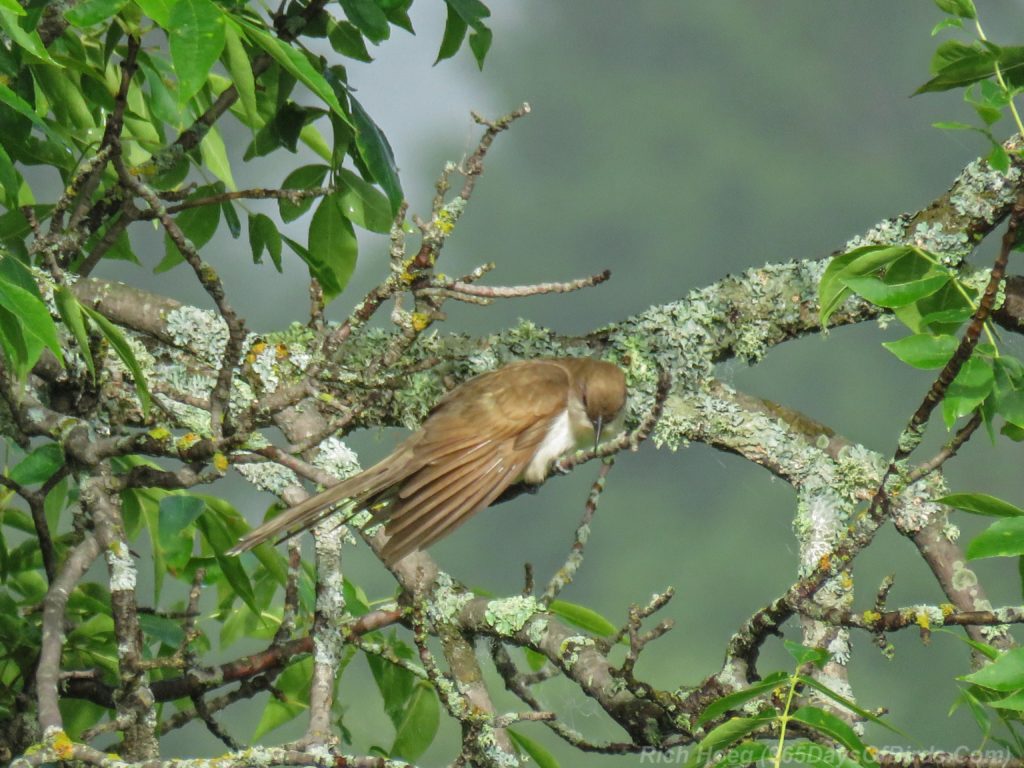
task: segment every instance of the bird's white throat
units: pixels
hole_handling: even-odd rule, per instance
[[[573,408],[574,403],[570,402],[570,406],[554,419],[552,423],[523,474],[522,479],[529,483],[537,484],[544,480],[553,462],[570,452],[582,447],[586,447],[594,441],[594,431],[581,405]]]

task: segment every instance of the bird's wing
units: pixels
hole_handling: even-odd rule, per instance
[[[417,469],[399,482],[397,495],[379,514],[387,520],[386,532],[389,537],[382,554],[389,565],[414,550],[425,548],[492,503],[524,471],[554,422],[565,409],[569,377],[561,367],[537,360],[513,365],[466,382],[458,396],[444,400],[423,426],[410,463]]]

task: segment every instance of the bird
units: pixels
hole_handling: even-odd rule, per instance
[[[418,429],[378,463],[331,486],[287,510],[245,535],[228,553],[236,555],[278,537],[286,539],[321,522],[341,501],[353,500],[353,513],[366,509],[376,522],[384,522],[387,538],[380,555],[389,568],[413,551],[425,549],[495,501],[513,483],[541,484],[557,459],[579,448],[598,444],[603,431],[619,427],[627,397],[626,376],[616,364],[586,357],[553,357],[514,362],[467,380],[447,393],[434,407]]]

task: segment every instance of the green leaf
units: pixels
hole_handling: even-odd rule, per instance
[[[808,647],[796,642],[789,640],[784,640],[783,643],[786,650],[794,659],[799,665],[810,664],[820,668],[829,660],[830,656],[829,652],[824,649]]]
[[[148,415],[151,400],[147,384],[140,367],[130,346],[119,329],[100,313],[86,305],[79,305],[85,314],[94,322],[132,376],[143,413]]]
[[[448,5],[446,24],[441,44],[434,65],[455,55],[461,46],[468,30],[468,24],[451,5]]]
[[[385,711],[397,731],[401,726],[418,681],[415,675],[408,669],[374,654],[366,654],[366,659],[382,697]],[[397,658],[409,660],[413,657],[413,653],[407,645],[392,635],[388,643]]]
[[[855,758],[857,763],[863,766],[877,765],[868,752],[866,746],[847,723],[829,712],[813,707],[805,706],[792,713],[790,719],[802,723],[834,740],[846,748],[848,752]]]
[[[819,322],[825,327],[829,318],[842,304],[850,294],[850,290],[844,281],[847,277],[869,274],[882,268],[913,252],[912,248],[905,246],[865,246],[834,257],[826,268],[819,285]]]
[[[1024,426],[1024,384],[1019,377],[1010,373],[1007,362],[1013,359],[1008,356],[1002,356],[994,360],[995,387],[997,411],[1008,422],[1019,427]]]
[[[317,278],[323,288],[325,299],[329,301],[343,291],[355,268],[358,246],[352,226],[344,214],[341,203],[341,195],[333,193],[322,199],[314,213],[309,230],[308,252],[305,258],[312,276]]]
[[[350,102],[352,110],[352,123],[356,129],[356,145],[358,153],[375,180],[382,188],[390,201],[392,216],[396,215],[403,199],[403,194],[392,150],[385,136],[365,111],[355,97],[350,95]]]
[[[804,684],[818,691],[825,696],[861,718],[875,723],[898,735],[908,739],[910,738],[907,734],[893,726],[876,715],[860,707],[855,703],[813,678],[803,675],[798,675],[799,680]]]
[[[944,286],[950,279],[949,274],[937,274],[907,283],[891,284],[872,276],[859,276],[849,275],[842,278],[843,282],[856,293],[875,305],[890,308],[901,307],[915,302],[934,293]]]
[[[476,30],[471,33],[469,39],[469,45],[478,65],[478,68],[482,70],[484,61],[492,43],[493,37],[492,31],[487,28],[480,30]]]
[[[254,742],[270,731],[290,721],[308,709],[309,688],[312,675],[312,657],[305,657],[285,670],[275,682],[275,686],[281,694],[281,699],[275,697],[269,698],[252,738]]]
[[[174,219],[180,230],[196,249],[201,249],[214,235],[219,225],[221,210],[220,206],[211,204],[188,208],[175,215]],[[164,232],[165,255],[154,271],[158,273],[165,272],[183,262],[184,258],[168,233]],[[189,200],[206,197],[215,190],[209,186],[204,186],[189,196]]]
[[[11,12],[17,16],[22,16],[26,15],[26,11],[14,0],[0,0],[0,7]]]
[[[547,664],[548,660],[546,656],[529,648],[523,648],[524,656],[528,667],[533,671],[538,671],[544,667]]]
[[[1024,688],[1024,648],[1015,648],[1001,654],[997,659],[973,673],[958,678],[967,682],[986,688],[998,691],[1017,691]]]
[[[328,39],[333,49],[338,53],[349,58],[364,62],[372,62],[373,58],[368,51],[362,36],[358,29],[348,21],[336,21],[332,20],[329,24]]]
[[[245,34],[265,51],[286,71],[309,88],[315,94],[340,118],[347,124],[353,125],[353,121],[344,110],[333,90],[321,73],[314,68],[303,54],[260,29],[250,24],[245,24]]]
[[[390,757],[403,759],[409,762],[416,762],[434,740],[440,721],[440,709],[436,694],[429,683],[421,680],[417,682],[405,708],[405,714],[397,728],[395,739],[390,751]]]
[[[201,495],[211,513],[217,517],[227,529],[229,538],[235,542],[251,530],[250,525],[237,509],[228,502],[221,498],[208,495]],[[268,542],[255,548],[252,553],[261,565],[264,572],[274,579],[281,586],[285,585],[287,578],[287,570],[284,557]]]
[[[697,768],[704,765],[719,751],[731,745],[756,730],[767,725],[777,718],[777,713],[773,708],[753,717],[741,718],[733,718],[711,730],[690,752],[688,758],[684,764],[684,768]]]
[[[543,745],[516,730],[509,728],[507,733],[514,745],[524,752],[536,763],[538,768],[560,768],[558,761]]]
[[[961,704],[966,704],[981,734],[983,739],[987,739],[991,732],[992,722],[989,712],[981,702],[972,694],[970,690],[962,689],[953,703],[949,711],[949,717],[958,709]]]
[[[549,611],[563,619],[568,623],[598,636],[607,636],[614,635],[617,631],[617,627],[596,611],[581,605],[561,600],[553,600],[549,606]]]
[[[328,166],[321,164],[314,164],[299,167],[287,175],[281,185],[283,189],[300,189],[304,190],[317,188],[322,186],[329,170]],[[282,198],[278,200],[280,214],[284,222],[294,221],[310,209],[316,200],[312,195],[303,199],[298,203],[293,203],[286,199]]]
[[[1001,652],[991,645],[971,639],[963,634],[958,630],[953,630],[940,627],[936,627],[932,629],[933,633],[942,633],[951,636],[967,645],[979,654],[990,660],[998,658]]]
[[[969,560],[992,557],[1018,556],[1024,554],[1024,517],[1008,517],[994,523],[972,540],[967,547],[966,554]]]
[[[908,336],[893,342],[885,342],[881,345],[902,361],[916,368],[925,369],[938,369],[944,367],[960,343],[955,336],[946,335],[916,334]]]
[[[393,219],[388,199],[375,188],[347,169],[341,169],[338,174],[339,186],[343,185],[341,192],[341,207],[348,219],[367,230],[380,233],[386,233],[390,231]]]
[[[936,92],[960,88],[993,76],[997,59],[997,55],[986,49],[961,44],[949,45],[955,41],[948,41],[939,48],[936,55],[939,66],[934,77],[918,88],[913,95],[930,92]]]
[[[482,20],[490,16],[490,11],[484,3],[479,0],[445,0],[449,7],[457,12],[469,26],[478,31],[487,29]]]
[[[59,469],[64,465],[65,461],[61,446],[56,443],[48,443],[36,448],[9,471],[8,476],[16,482],[24,486],[29,486],[45,482]]]
[[[784,683],[790,676],[785,672],[780,671],[771,674],[760,681],[756,682],[741,690],[715,700],[703,711],[693,724],[696,727],[716,718],[769,691]]]
[[[1010,165],[1010,159],[1009,155],[1003,147],[997,143],[993,143],[992,149],[986,159],[991,168],[1002,173],[1008,173]]]
[[[215,126],[210,126],[200,145],[200,152],[204,164],[216,177],[222,181],[229,190],[233,191],[237,189],[232,175],[231,166],[223,139]]]
[[[170,24],[170,17],[173,6],[173,0],[134,0],[135,4],[142,10],[144,14],[155,21],[158,25],[166,30]]]
[[[262,125],[263,121],[259,114],[257,106],[255,81],[251,66],[251,61],[240,38],[237,26],[232,22],[225,25],[225,64],[238,93],[240,102],[249,124],[254,130]]]
[[[22,180],[15,168],[12,160],[4,148],[0,145],[0,184],[3,188],[4,194],[4,199],[8,207],[16,207],[18,204],[18,197],[22,184]]]
[[[218,7],[209,0],[175,0],[170,12],[167,30],[171,55],[179,82],[178,101],[183,104],[193,97],[205,83],[212,66],[220,56],[225,44],[224,16]]]
[[[982,493],[959,493],[948,495],[935,499],[935,503],[944,504],[969,513],[994,517],[1013,517],[1024,516],[1024,510],[993,496]]]
[[[172,550],[178,547],[183,536],[204,511],[206,506],[203,500],[194,496],[186,495],[169,495],[160,500],[159,509],[158,542],[163,550]],[[188,533],[187,538],[191,544],[192,536]],[[185,560],[191,553],[187,551]]]
[[[977,13],[972,0],[934,0],[937,7],[944,12],[957,17],[971,19],[977,19]]]
[[[961,19],[957,18],[946,18],[934,25],[931,31],[931,36],[935,36],[942,31],[949,28],[955,28],[959,29],[963,27],[963,23]]]
[[[35,29],[27,31],[18,24],[18,16],[24,14],[17,14],[4,6],[0,6],[0,28],[7,32],[10,40],[35,57],[55,67],[62,68],[60,64],[53,60]]]
[[[1001,699],[991,700],[987,702],[990,706],[1000,709],[1006,709],[1016,711],[1024,711],[1024,691],[1019,691],[1009,696]]]
[[[230,531],[221,515],[211,512],[196,519],[196,525],[207,542],[223,575],[236,593],[255,615],[259,616],[261,612],[257,604],[251,581],[240,559],[226,554],[237,541],[238,536]]]
[[[19,379],[24,379],[41,353],[43,346],[35,337],[25,335],[17,316],[0,305],[0,345],[3,349],[4,355]]]
[[[76,297],[66,286],[57,286],[54,290],[55,305],[65,325],[72,333],[76,340],[81,354],[93,381],[96,377],[94,362],[89,344],[89,340],[84,318]]]
[[[24,335],[33,337],[53,352],[56,358],[63,364],[63,358],[54,323],[44,302],[36,295],[20,286],[8,281],[7,275],[0,273],[0,306],[15,315]],[[34,359],[26,360],[26,369],[31,368],[39,357],[37,353]],[[11,256],[2,260],[7,261]]]
[[[248,230],[254,263],[261,263],[263,250],[266,249],[269,254],[274,265],[278,272],[282,272],[281,259],[282,242],[281,236],[274,222],[266,215],[257,213],[248,217]]]
[[[41,130],[53,141],[60,144],[63,140],[35,111],[29,103],[5,84],[0,83],[0,100],[18,114],[28,119]]]
[[[139,612],[138,617],[139,624],[146,637],[154,638],[166,646],[177,649],[185,639],[184,629],[180,621],[153,614]]]
[[[932,127],[942,130],[953,131],[974,131],[978,130],[976,126],[966,123],[954,121],[939,121],[932,123]]]
[[[991,126],[1003,118],[1003,112],[998,108],[978,103],[972,105],[979,117],[987,126]],[[994,145],[1002,149],[1001,145],[997,143]],[[987,83],[990,81],[982,81]]]
[[[922,326],[953,325],[958,327],[973,315],[973,309],[969,306],[961,307],[930,312],[921,316],[919,321]]]
[[[378,43],[388,38],[390,34],[390,26],[383,10],[372,0],[338,0],[347,18],[371,41]]]
[[[59,703],[65,733],[72,739],[77,741],[81,740],[81,734],[99,722],[101,718],[109,712],[106,708],[85,700],[75,700],[62,698]]]
[[[945,423],[949,428],[959,417],[972,413],[986,399],[993,390],[994,384],[994,374],[991,364],[973,355],[963,366],[947,390],[942,406]]]
[[[82,0],[66,10],[63,15],[72,25],[83,28],[88,27],[106,20],[115,15],[127,4],[127,0]]]

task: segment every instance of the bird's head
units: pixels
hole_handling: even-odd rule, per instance
[[[594,428],[595,434],[595,447],[600,440],[602,431],[617,420],[622,415],[627,395],[625,375],[618,366],[604,361],[585,359],[581,361],[581,369],[577,377],[577,387],[587,416]]]

